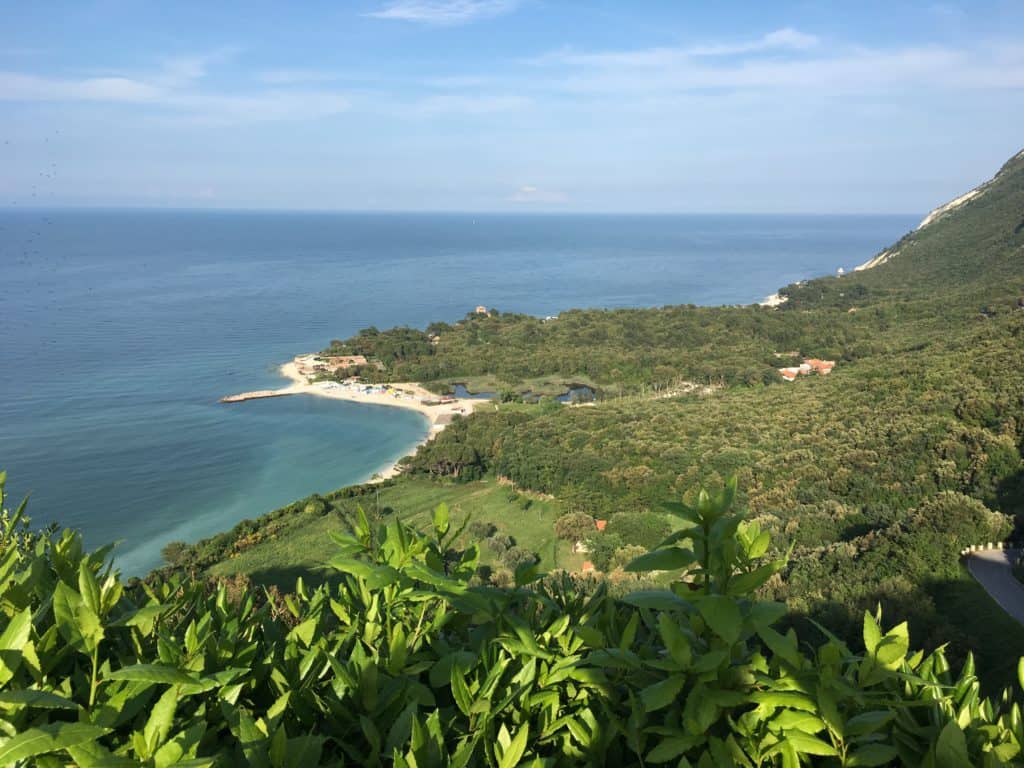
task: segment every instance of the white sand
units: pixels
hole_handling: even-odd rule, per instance
[[[424,401],[438,401],[440,397],[416,383],[390,383],[388,392],[378,393],[368,393],[364,391],[367,385],[341,384],[333,382],[311,382],[298,371],[298,363],[294,360],[281,366],[280,373],[292,382],[289,386],[273,390],[261,390],[225,397],[222,402],[239,402],[251,399],[306,394],[358,403],[403,408],[416,411],[426,417],[430,426],[427,435],[417,444],[416,449],[435,437],[458,415],[470,415],[475,407],[487,401],[464,398],[453,398],[450,402],[428,405]],[[389,478],[399,474],[398,462],[377,470],[372,479],[377,480]]]

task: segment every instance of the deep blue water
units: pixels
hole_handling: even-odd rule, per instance
[[[11,494],[32,493],[30,511],[37,524],[53,520],[82,529],[90,546],[121,539],[117,563],[130,574],[158,565],[160,548],[169,540],[204,537],[302,496],[360,481],[409,450],[426,432],[417,413],[305,397],[271,399],[228,406],[216,402],[223,394],[278,385],[277,366],[299,352],[314,350],[367,326],[424,325],[433,320],[454,321],[478,304],[544,316],[571,308],[754,302],[790,282],[855,266],[898,238],[917,222],[909,216],[572,216],[398,215],[101,211],[0,212],[0,468],[8,469]]]

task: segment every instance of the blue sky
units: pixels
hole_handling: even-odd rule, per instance
[[[92,1],[34,3],[0,2],[0,206],[121,206],[381,210],[707,212],[922,212],[980,183],[1024,143],[1024,3],[774,2],[583,2],[547,0],[357,0],[321,3]]]

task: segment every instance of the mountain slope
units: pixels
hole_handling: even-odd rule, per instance
[[[940,292],[944,294],[965,290],[976,297],[983,289],[994,300],[1021,292],[1024,287],[1024,151],[1006,162],[993,178],[967,193],[931,212],[916,229],[860,266],[854,274],[839,279],[827,278],[810,282],[806,286],[785,288],[786,295],[812,294],[816,291],[836,292],[839,286],[857,286],[875,295],[890,296],[896,293],[908,297],[925,297]]]

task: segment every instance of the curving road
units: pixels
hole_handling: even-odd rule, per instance
[[[1010,563],[1020,555],[1020,550],[1014,549],[992,550],[974,553],[966,558],[967,567],[972,575],[1006,612],[1020,623],[1024,624],[1024,585],[1013,576]]]

